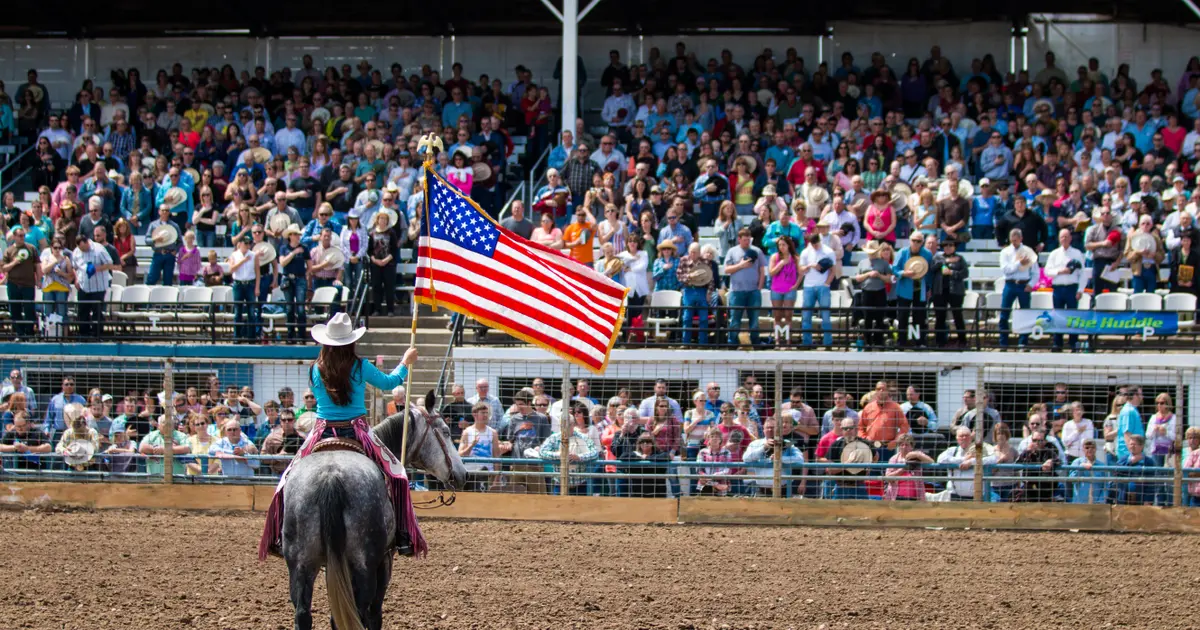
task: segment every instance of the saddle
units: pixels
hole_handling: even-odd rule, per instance
[[[327,451],[352,451],[364,455],[368,455],[360,442],[353,439],[341,437],[330,437],[319,440],[313,447],[312,452]]]

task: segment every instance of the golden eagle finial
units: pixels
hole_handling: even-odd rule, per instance
[[[421,138],[418,144],[418,150],[424,152],[425,158],[425,162],[431,163],[435,160],[437,152],[441,152],[445,151],[442,139],[437,133],[429,133]]]

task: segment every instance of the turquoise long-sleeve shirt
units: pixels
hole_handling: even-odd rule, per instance
[[[408,368],[401,363],[389,373],[385,374],[366,359],[360,358],[357,368],[353,370],[350,380],[350,399],[348,405],[339,405],[333,402],[325,388],[319,369],[315,364],[310,369],[311,387],[316,399],[318,417],[330,421],[349,421],[367,414],[365,403],[365,385],[369,383],[377,388],[388,392],[398,386],[404,384],[408,373]]]

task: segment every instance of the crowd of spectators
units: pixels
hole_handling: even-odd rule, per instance
[[[987,500],[1170,504],[1169,482],[1120,481],[1120,477],[1151,478],[1180,457],[1189,469],[1200,463],[1200,429],[1189,428],[1182,452],[1174,448],[1178,421],[1170,394],[1159,393],[1149,413],[1139,385],[1118,388],[1104,409],[1074,400],[1066,384],[1056,383],[1051,401],[1033,404],[1022,417],[1002,417],[988,392],[965,391],[958,410],[937,409],[923,400],[918,386],[882,380],[862,396],[840,389],[808,401],[831,400],[829,409],[813,408],[797,386],[783,402],[780,427],[775,427],[773,404],[752,375],[726,400],[714,381],[681,402],[669,396],[669,382],[659,379],[647,393],[623,387],[608,399],[596,400],[586,379],[575,382],[571,401],[555,400],[540,377],[515,392],[507,405],[491,393],[488,379],[478,380],[470,397],[462,385],[452,384],[439,410],[462,457],[485,460],[468,462],[471,491],[558,491],[559,476],[547,474],[566,447],[573,472],[626,472],[632,476],[598,479],[572,474],[567,493],[621,496],[665,496],[683,491],[705,494],[769,494],[772,489],[772,468],[738,463],[769,462],[778,448],[787,474],[799,477],[784,484],[788,497],[972,500],[974,468],[979,463],[998,476],[1029,475],[1030,481],[989,481]],[[291,387],[282,387],[273,399],[260,404],[249,386],[223,385],[212,375],[203,388],[189,387],[167,399],[162,392],[132,391],[115,395],[95,389],[80,395],[72,377],[63,378],[60,392],[43,400],[24,383],[22,371],[14,368],[2,387],[0,457],[4,468],[162,473],[166,431],[172,431],[175,474],[245,477],[279,475],[287,459],[258,460],[254,455],[294,455],[315,419],[315,399],[309,391],[298,402]],[[681,481],[668,469],[670,461],[694,463],[695,479]],[[53,453],[71,456],[74,441],[90,442],[89,456],[80,460],[41,457]],[[389,415],[404,409],[404,388],[397,387],[384,407]],[[1188,504],[1200,504],[1200,481],[1188,481]],[[572,433],[565,445],[560,429],[565,403]],[[1029,470],[995,472],[997,464],[1032,464]],[[976,431],[982,432],[984,460],[975,462]],[[893,463],[887,469],[871,468],[872,463]]]
[[[654,290],[681,290],[683,341],[707,341],[707,324],[718,304],[732,308],[732,344],[742,320],[748,321],[751,343],[759,342],[758,315],[768,289],[777,345],[792,343],[792,309],[803,308],[801,344],[810,345],[813,311],[819,311],[828,346],[832,290],[850,289],[868,345],[882,346],[892,331],[919,327],[917,339],[901,333],[893,345],[964,344],[962,304],[971,272],[963,251],[983,243],[1003,249],[992,263],[1002,268],[1002,330],[1015,303],[1027,307],[1031,291],[1053,292],[1054,308],[1075,308],[1084,293],[1114,292],[1124,278],[1135,292],[1168,291],[1196,295],[1196,175],[1200,158],[1200,58],[1190,58],[1174,84],[1157,69],[1139,85],[1124,64],[1109,77],[1093,58],[1070,78],[1049,52],[1041,69],[1001,74],[990,53],[957,69],[936,45],[924,61],[912,57],[898,73],[878,51],[860,68],[851,52],[811,70],[792,48],[780,56],[770,49],[740,64],[727,49],[705,63],[681,42],[670,59],[653,48],[646,63],[628,67],[613,50],[601,80],[606,96],[601,113],[605,132],[596,138],[579,120],[574,132],[563,131],[551,154],[547,185],[535,194],[532,220],[521,218],[535,240],[563,251],[631,288],[630,321],[637,321]],[[932,309],[937,325],[933,341],[927,331]],[[696,245],[710,232],[709,248]]]
[[[604,94],[599,127],[576,120],[573,129],[553,138],[554,105],[547,87],[533,84],[531,71],[517,65],[514,81],[465,78],[461,62],[444,81],[428,64],[406,77],[402,65],[315,68],[309,55],[296,67],[160,69],[149,87],[136,68],[112,70],[107,86],[88,79],[65,111],[52,110],[50,94],[33,69],[10,98],[0,85],[5,137],[23,137],[37,146],[35,183],[41,194],[25,213],[7,196],[2,203],[10,299],[26,300],[50,272],[26,269],[61,236],[65,252],[83,252],[98,275],[89,290],[105,285],[107,270],[137,276],[135,234],[147,235],[153,251],[146,283],[233,283],[250,318],[273,299],[302,304],[319,286],[356,286],[366,272],[374,290],[373,311],[391,312],[396,291],[398,252],[420,233],[423,193],[418,181],[418,136],[440,133],[446,146],[435,168],[494,215],[505,196],[504,170],[518,136],[527,139],[531,156],[550,146],[546,185],[502,220],[510,230],[588,263],[631,288],[629,323],[644,322],[646,301],[655,290],[680,290],[685,326],[680,340],[706,342],[714,307],[727,305],[734,335],[745,319],[753,342],[762,341],[757,316],[768,290],[776,345],[792,343],[792,309],[803,309],[801,344],[813,344],[812,314],[821,312],[822,340],[828,346],[832,291],[850,289],[869,345],[924,345],[932,310],[938,346],[963,342],[962,302],[971,270],[961,250],[996,239],[1002,273],[1002,330],[1014,303],[1025,306],[1033,290],[1053,291],[1055,308],[1072,308],[1084,293],[1113,291],[1125,276],[1136,293],[1161,289],[1197,295],[1195,179],[1200,141],[1200,58],[1190,58],[1174,83],[1159,70],[1136,80],[1124,64],[1108,74],[1094,58],[1071,75],[1047,52],[1043,68],[1002,74],[989,54],[956,68],[936,45],[924,61],[912,57],[898,73],[878,51],[860,68],[851,52],[811,69],[794,49],[737,61],[728,49],[706,60],[680,42],[670,58],[654,47],[643,64],[627,65],[614,50],[599,75]],[[247,241],[255,262],[232,279],[235,253],[214,262],[214,249]],[[104,244],[110,263],[76,246],[81,237]],[[293,247],[287,229],[299,229],[302,253],[280,264]],[[920,330],[919,338],[889,334],[912,324]],[[67,309],[56,298],[45,300],[47,312]],[[175,231],[155,240],[155,229],[169,224]],[[244,327],[244,337],[257,338],[258,325]],[[51,294],[70,284],[50,279]],[[1059,251],[1042,266],[1035,255]]]
[[[1200,429],[1189,429],[1182,453],[1174,448],[1178,420],[1169,394],[1156,395],[1153,414],[1146,410],[1140,386],[1121,386],[1102,409],[1073,400],[1065,383],[1055,384],[1052,400],[1034,404],[1021,417],[1003,418],[987,392],[965,391],[959,409],[939,411],[921,398],[920,388],[882,380],[859,398],[841,389],[831,393],[832,407],[818,410],[806,403],[803,388],[793,388],[784,402],[778,435],[771,402],[752,375],[725,401],[715,381],[692,394],[690,404],[671,398],[666,380],[658,380],[644,398],[624,386],[608,399],[593,398],[588,380],[578,380],[567,408],[572,429],[569,445],[573,473],[583,470],[632,473],[631,478],[596,479],[570,475],[568,493],[622,496],[662,496],[680,492],[679,482],[697,494],[770,494],[773,470],[764,466],[738,467],[738,463],[768,462],[779,448],[786,472],[802,478],[785,484],[786,496],[817,498],[866,498],[874,496],[898,500],[973,500],[976,431],[982,432],[984,460],[989,475],[1029,477],[1029,481],[988,482],[987,501],[1059,501],[1086,503],[1170,504],[1170,483],[1140,480],[1163,475],[1161,468],[1182,457],[1186,466],[1200,462]],[[514,485],[535,493],[557,488],[559,478],[543,476],[545,468],[528,466],[527,459],[559,460],[562,446],[560,427],[564,403],[547,393],[543,378],[517,391],[507,407],[491,393],[488,379],[479,379],[470,398],[462,385],[453,385],[441,409],[462,456],[494,460],[469,464],[472,490],[514,491]],[[670,461],[695,462],[696,480],[680,482],[667,473]],[[1200,483],[1189,482],[1188,504],[1200,502]],[[505,457],[527,460],[514,465],[503,464]],[[1026,466],[1013,470],[993,468],[1005,464]],[[872,468],[871,463],[891,463],[886,469]],[[841,464],[826,469],[820,463]]]
[[[19,137],[35,146],[33,184],[40,195],[23,211],[12,194],[3,196],[0,231],[9,299],[27,303],[14,307],[20,338],[34,337],[33,290],[64,294],[92,273],[51,276],[44,257],[61,237],[65,254],[53,254],[64,274],[80,240],[106,244],[109,261],[95,261],[97,277],[86,293],[102,293],[111,281],[105,272],[122,271],[128,284],[232,285],[247,316],[239,337],[257,339],[261,331],[260,311],[272,302],[289,313],[290,338],[304,339],[303,305],[320,286],[347,287],[352,295],[360,282],[371,282],[371,311],[384,315],[395,311],[401,248],[412,247],[422,226],[423,200],[417,142],[422,134],[440,134],[448,150],[437,157],[436,170],[494,215],[505,195],[504,172],[517,135],[527,138],[533,150],[548,144],[550,113],[548,92],[521,66],[510,86],[484,76],[476,83],[464,78],[460,62],[445,81],[426,64],[407,76],[398,62],[381,71],[363,63],[319,70],[307,54],[298,68],[240,70],[231,67],[159,70],[152,85],[145,85],[137,68],[113,69],[108,81],[86,80],[65,110],[52,109],[50,92],[33,69],[11,98],[0,83],[1,143]],[[138,274],[138,235],[151,251],[145,276]],[[46,298],[43,313],[67,311],[66,300]]]

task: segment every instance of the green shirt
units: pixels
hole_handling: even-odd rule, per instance
[[[139,449],[147,444],[154,447],[164,447],[164,438],[159,430],[155,430],[146,435],[139,445]],[[152,475],[163,473],[163,456],[151,456],[147,462],[147,472]],[[173,462],[173,474],[180,475],[185,474],[185,464],[182,460],[183,455],[175,455]],[[188,444],[188,436],[180,431],[173,431],[173,441],[175,445]]]

